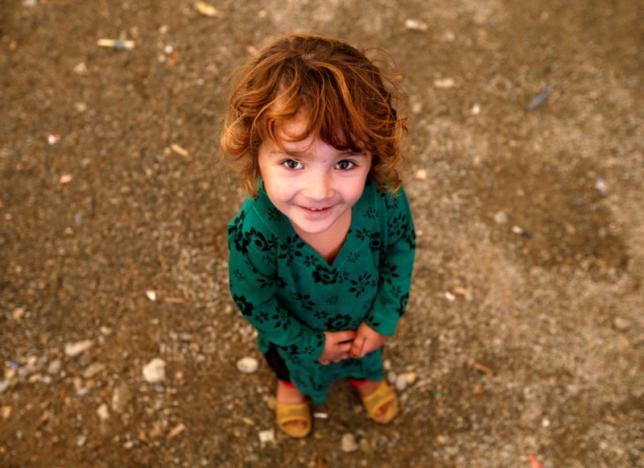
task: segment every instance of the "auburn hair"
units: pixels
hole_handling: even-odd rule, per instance
[[[262,141],[270,140],[278,147],[282,147],[275,133],[282,124],[303,110],[307,118],[307,126],[301,135],[296,135],[293,141],[299,141],[312,134],[339,150],[368,150],[372,155],[370,175],[380,191],[395,192],[401,185],[400,169],[402,158],[400,144],[407,131],[404,119],[399,118],[394,102],[397,96],[395,81],[370,61],[361,51],[336,39],[314,35],[292,34],[276,40],[264,48],[241,69],[239,78],[232,91],[220,143],[226,159],[235,164],[245,188],[252,196],[256,196],[258,179],[260,175],[257,157]]]

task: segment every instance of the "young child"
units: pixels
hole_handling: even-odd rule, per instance
[[[258,330],[258,345],[278,379],[276,411],[278,426],[292,437],[304,437],[311,431],[311,417],[308,399],[317,405],[325,402],[330,384],[337,379],[348,379],[357,389],[370,418],[385,424],[395,416],[398,406],[394,391],[383,379],[382,348],[386,338],[392,335],[407,303],[415,251],[415,237],[411,213],[398,173],[402,157],[398,146],[407,129],[392,104],[392,93],[385,85],[383,73],[356,48],[331,38],[297,34],[283,37],[260,51],[245,68],[232,94],[220,144],[230,161],[237,162],[242,180],[250,195],[228,227],[230,287],[234,301],[245,318]]]

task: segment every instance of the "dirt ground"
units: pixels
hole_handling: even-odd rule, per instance
[[[644,466],[643,378],[644,160],[642,149],[642,23],[637,1],[471,0],[437,1],[213,1],[218,16],[206,17],[188,0],[94,0],[3,0],[0,11],[0,466],[336,466],[617,467]],[[274,383],[263,361],[255,374],[240,374],[235,363],[244,356],[259,358],[252,333],[228,297],[225,226],[243,198],[233,175],[220,161],[217,143],[231,70],[272,35],[295,30],[337,35],[363,48],[386,48],[399,68],[408,100],[410,165],[407,185],[418,233],[418,252],[410,307],[386,353],[391,377],[413,373],[417,378],[400,392],[403,411],[389,427],[371,424],[348,386],[338,382],[315,422],[314,435],[303,441],[289,440],[275,429],[271,407]],[[154,358],[165,360],[165,381],[147,384],[141,370]],[[131,51],[97,46],[101,38],[135,41]],[[356,438],[357,451],[343,452],[340,439],[348,432]],[[549,85],[548,98],[529,112],[526,107]],[[260,441],[259,434],[274,429],[274,441]]]

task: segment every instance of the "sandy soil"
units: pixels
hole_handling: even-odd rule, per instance
[[[475,0],[436,1],[216,1],[217,17],[203,16],[189,0],[155,1],[5,0],[0,11],[0,466],[399,466],[644,467],[642,333],[644,244],[641,22],[636,1],[583,2]],[[225,225],[243,198],[234,177],[218,160],[217,138],[231,69],[274,34],[295,30],[336,34],[361,47],[388,49],[404,77],[402,85],[409,98],[409,191],[419,236],[418,258],[409,310],[387,352],[392,376],[413,372],[417,379],[401,392],[403,413],[387,428],[370,423],[350,389],[338,382],[309,440],[291,441],[275,431],[275,441],[262,443],[258,433],[274,429],[271,405],[274,383],[263,361],[257,374],[239,374],[235,363],[244,356],[258,357],[252,331],[233,308],[227,291]],[[166,380],[153,385],[144,380],[141,369],[155,357],[166,361]],[[133,40],[133,50],[116,50],[97,46],[98,38]],[[341,450],[341,437],[353,433],[359,446],[354,453]],[[548,84],[551,92],[541,105],[528,113],[527,106]],[[89,347],[75,356],[71,345],[86,340]]]

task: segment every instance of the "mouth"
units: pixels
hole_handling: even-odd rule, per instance
[[[302,206],[301,208],[306,212],[310,214],[317,215],[319,215],[327,213],[332,209],[332,206],[318,208],[314,207],[306,207]]]

